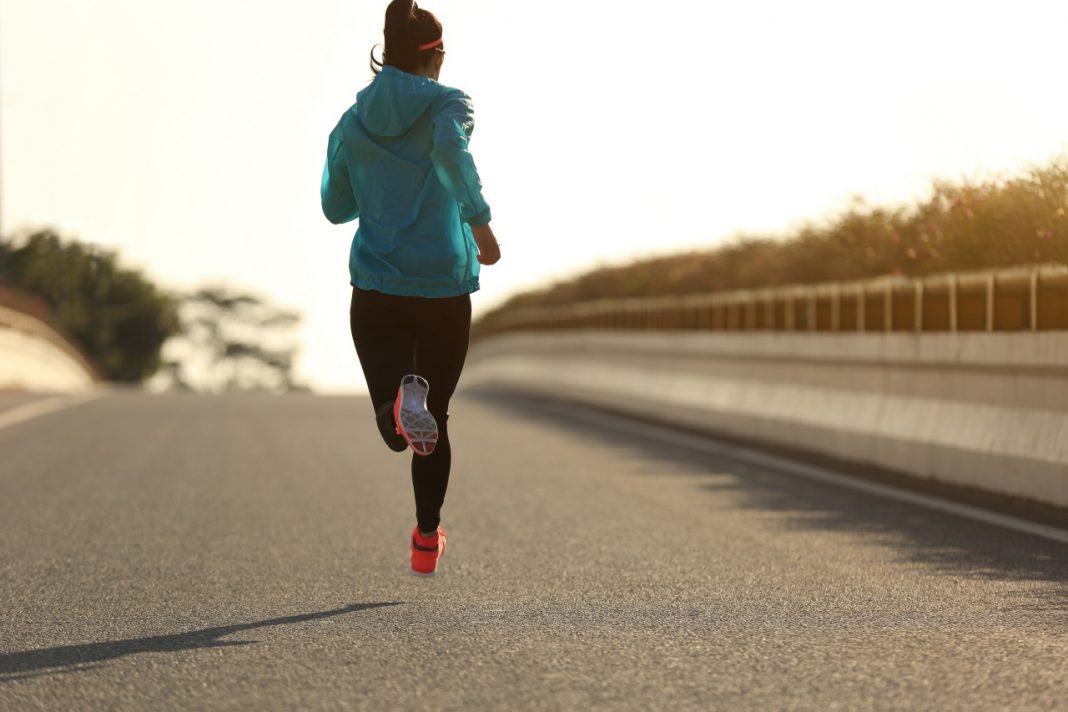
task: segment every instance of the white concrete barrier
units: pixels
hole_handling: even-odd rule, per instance
[[[582,331],[498,336],[480,343],[473,349],[464,378],[464,387],[505,387],[578,400],[693,428],[766,441],[943,481],[1068,507],[1068,332],[917,334],[829,334]]]
[[[91,367],[80,354],[49,326],[34,317],[15,310],[0,306],[0,389],[12,389],[29,391],[78,392],[90,390],[95,386],[96,378]]]

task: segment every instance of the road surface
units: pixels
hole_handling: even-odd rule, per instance
[[[457,399],[453,407],[454,471],[443,523],[449,531],[449,551],[436,580],[407,576],[407,535],[414,522],[406,459],[382,446],[363,398],[147,396],[116,394],[0,428],[0,710],[773,709],[1049,709],[1068,707],[1068,546],[679,447],[569,407],[511,397]]]

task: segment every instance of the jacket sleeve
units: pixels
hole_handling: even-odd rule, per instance
[[[320,191],[322,209],[325,216],[331,223],[340,224],[352,221],[359,217],[359,209],[351,182],[343,151],[343,133],[340,123],[330,135],[326,161],[321,182]]]
[[[482,185],[473,159],[468,150],[468,142],[474,127],[474,113],[472,100],[461,92],[456,91],[449,94],[433,115],[434,144],[431,156],[438,178],[452,196],[460,205],[462,219],[475,227],[490,223],[492,217],[490,208],[482,196]]]

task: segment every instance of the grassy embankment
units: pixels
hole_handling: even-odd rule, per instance
[[[937,182],[929,199],[918,205],[892,209],[858,204],[822,225],[810,224],[785,237],[742,236],[716,248],[650,259],[623,266],[601,268],[540,290],[519,294],[483,318],[488,319],[520,308],[565,305],[606,298],[678,295],[859,279],[887,275],[915,276],[1039,263],[1068,262],[1068,156],[1043,167],[1036,167],[1016,177],[978,182]]]

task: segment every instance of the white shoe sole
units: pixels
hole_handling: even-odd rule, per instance
[[[420,578],[432,578],[437,576],[437,571],[426,573],[418,572],[411,568],[409,568],[409,575]]]
[[[400,429],[402,435],[416,454],[427,457],[434,452],[439,437],[437,421],[427,409],[426,403],[430,385],[425,379],[417,375],[411,374],[402,379],[394,412],[396,422]]]

